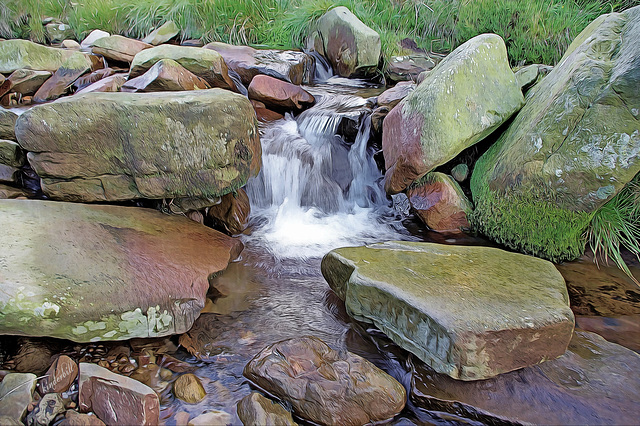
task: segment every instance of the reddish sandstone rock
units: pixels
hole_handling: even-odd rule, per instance
[[[74,83],[73,85],[76,91],[78,91],[84,88],[89,86],[94,83],[112,75],[115,73],[114,69],[107,67],[95,71],[87,75],[79,77]]]
[[[93,414],[83,414],[73,410],[67,410],[65,414],[65,419],[60,422],[58,426],[105,426],[105,424]]]
[[[258,101],[252,100],[251,102],[253,106],[256,113],[257,119],[261,122],[269,122],[278,120],[284,118],[284,115],[268,109],[264,103]]]
[[[249,199],[244,189],[240,188],[234,193],[227,194],[222,197],[220,203],[209,208],[208,215],[216,224],[221,225],[226,231],[233,235],[242,233],[246,229],[250,212],[250,206]]]
[[[126,74],[118,73],[101,79],[94,83],[76,92],[77,95],[80,94],[92,92],[119,92],[121,87],[127,80]]]
[[[43,102],[56,99],[66,93],[71,85],[82,75],[88,72],[92,69],[92,62],[87,55],[78,52],[77,54],[70,57],[38,90],[32,99],[36,102]]]
[[[459,231],[470,227],[467,216],[472,210],[472,206],[460,187],[451,177],[437,172],[432,172],[415,182],[406,190],[412,209],[429,228],[436,231]]]
[[[62,393],[69,389],[75,380],[78,374],[78,366],[71,358],[65,355],[61,355],[51,366],[45,375],[38,384],[38,389],[41,394],[50,393]]]
[[[399,82],[397,85],[389,89],[388,89],[378,96],[378,105],[381,107],[386,107],[390,110],[409,94],[416,88],[416,84],[412,82]]]
[[[92,51],[94,54],[101,55],[110,60],[121,62],[126,62],[131,63],[136,54],[146,49],[152,48],[153,46],[138,40],[128,38],[118,35],[114,35],[112,36],[99,38],[93,42]]]
[[[157,394],[149,387],[131,378],[113,373],[107,369],[91,363],[80,363],[79,393],[79,409],[83,412],[93,411],[103,422],[109,425],[115,424],[122,425],[157,425],[159,421],[159,400]]]
[[[33,95],[38,89],[46,81],[51,77],[52,73],[48,71],[37,71],[25,69],[21,69],[13,72],[0,86],[0,96],[4,96],[6,93],[13,92],[19,93],[25,96]]]
[[[345,351],[341,352],[335,351],[316,337],[307,336],[282,341],[269,346],[257,355],[245,366],[244,375],[271,394],[290,403],[297,415],[318,424],[361,425],[386,420],[398,414],[404,407],[406,400],[405,388],[393,378],[360,356]]]
[[[210,88],[209,84],[203,79],[192,73],[183,67],[177,62],[171,59],[162,59],[154,64],[150,69],[141,76],[128,80],[122,87],[122,92],[145,92],[168,91],[177,91],[206,89]]]
[[[268,107],[278,111],[301,111],[311,106],[315,103],[315,98],[308,92],[300,87],[290,83],[282,81],[272,77],[264,75],[259,75],[254,77],[248,88],[248,94],[250,99],[262,102]]]

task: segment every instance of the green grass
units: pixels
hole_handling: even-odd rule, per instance
[[[137,0],[4,0],[0,5],[0,36],[7,38],[27,38],[44,43],[45,36],[41,21],[44,17],[54,17],[70,24],[79,41],[95,28],[136,38],[142,38],[154,28],[168,20],[174,20],[182,30],[181,39],[200,38],[206,42],[212,41],[286,48],[300,48],[310,25],[327,10],[338,5],[348,6],[364,23],[380,33],[385,58],[405,53],[398,43],[406,37],[414,39],[418,45],[428,51],[446,53],[475,35],[485,32],[495,32],[505,39],[512,64],[537,63],[556,64],[572,39],[590,22],[601,14],[620,10],[640,4],[639,0],[442,0]]]
[[[619,193],[596,212],[585,235],[594,254],[596,262],[600,260],[607,264],[610,258],[616,265],[631,277],[636,284],[640,285],[639,278],[634,278],[621,255],[621,247],[627,249],[640,260],[640,175],[637,175],[634,180],[625,186]]]

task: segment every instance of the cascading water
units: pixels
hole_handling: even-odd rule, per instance
[[[259,176],[248,183],[247,190],[252,205],[254,221],[257,223],[249,239],[258,240],[278,259],[318,257],[335,248],[347,245],[361,245],[375,240],[400,238],[391,200],[386,197],[381,184],[382,176],[375,163],[372,150],[367,147],[371,125],[366,100],[358,96],[328,93],[324,90],[316,94],[317,104],[294,119],[291,115],[263,127],[261,136],[263,165]],[[346,120],[359,125],[355,141],[350,143],[337,133]]]

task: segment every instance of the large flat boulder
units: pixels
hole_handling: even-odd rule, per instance
[[[581,255],[584,249],[583,234],[595,211],[616,195],[621,188],[640,172],[640,43],[640,6],[623,12],[603,15],[590,24],[574,41],[556,67],[528,93],[526,104],[503,135],[477,162],[472,175],[471,186],[476,207],[475,222],[480,231],[509,247],[556,260],[572,259]]]
[[[136,55],[143,50],[152,48],[152,45],[138,40],[132,39],[119,35],[113,35],[111,36],[99,38],[93,42],[91,49],[94,54],[103,56],[107,59],[119,62],[124,62],[131,63]]]
[[[303,52],[297,51],[269,50],[271,49],[260,50],[247,46],[237,46],[219,42],[213,42],[204,46],[204,48],[214,50],[221,54],[226,64],[240,76],[244,85],[248,86],[256,75],[263,74],[298,85],[303,84],[308,84],[312,82],[315,66],[315,61],[311,56]]]
[[[51,198],[67,201],[114,201],[141,198],[154,199],[188,197],[211,199],[210,206],[219,197],[245,185],[248,178],[259,171],[261,154],[257,124],[251,103],[243,96],[221,89],[182,92],[152,93],[91,93],[65,98],[53,103],[34,107],[21,115],[16,124],[16,133],[20,145],[29,152],[28,157],[30,164],[42,179],[42,189]]]
[[[564,353],[572,335],[574,324],[564,280],[551,262],[536,258],[486,247],[449,246],[431,243],[389,242],[362,247],[334,249],[324,257],[321,267],[324,276],[333,290],[343,300],[350,315],[356,319],[374,324],[398,344],[416,355],[435,370],[460,380],[480,380],[556,358]]]
[[[415,180],[438,166],[446,163],[463,151],[486,137],[522,107],[524,100],[520,87],[509,65],[505,44],[500,36],[493,34],[483,34],[468,41],[456,49],[428,73],[424,81],[389,113],[383,123],[382,145],[386,169],[385,188],[388,193],[394,194],[402,191]]]
[[[419,407],[429,410],[451,412],[487,424],[521,424],[588,425],[635,424],[640,416],[640,406],[637,402],[640,391],[640,383],[637,372],[640,367],[640,355],[619,345],[608,342],[596,334],[576,331],[566,353],[560,358],[483,381],[471,382],[462,382],[434,372],[428,367],[416,365],[413,373],[411,385],[411,399]]]
[[[265,348],[246,365],[243,374],[271,394],[289,403],[297,415],[317,424],[355,426],[383,421],[392,418],[404,408],[406,400],[406,393],[404,387],[392,377],[362,357],[345,351],[335,351],[318,338],[311,336],[305,336],[275,343]]]
[[[141,52],[135,57],[131,65],[129,78],[134,78],[141,75],[151,68],[154,64],[162,59],[170,59],[175,61],[192,73],[208,82],[213,87],[217,87],[237,91],[235,84],[228,75],[228,68],[222,56],[216,51],[202,48],[171,45],[161,45]]]
[[[141,208],[29,200],[0,200],[0,222],[4,230],[0,235],[0,284],[3,290],[0,294],[0,334],[46,336],[82,342],[166,336],[188,331],[204,306],[209,277],[225,269],[229,261],[237,257],[242,248],[241,242],[182,217],[164,215],[154,210]]]
[[[318,20],[316,25],[318,50],[328,59],[337,74],[344,77],[354,77],[374,74],[379,62],[381,51],[381,42],[378,33],[364,24],[346,7],[340,6],[334,8],[326,13]]]
[[[0,41],[0,73],[9,74],[19,69],[26,69],[30,70],[55,72],[71,56],[79,52],[71,50],[53,48],[40,45],[26,40],[15,39]]]

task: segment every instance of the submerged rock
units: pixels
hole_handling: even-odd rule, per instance
[[[243,83],[248,86],[256,75],[267,75],[296,85],[312,83],[315,62],[312,57],[303,52],[295,51],[269,50],[260,50],[247,46],[237,46],[219,42],[212,42],[203,47],[217,51],[224,59],[229,68],[238,73]]]
[[[91,205],[29,200],[0,200],[0,224],[10,224],[0,236],[0,246],[4,247],[0,259],[0,283],[4,291],[0,294],[0,334],[9,334],[56,337],[80,342],[128,339],[138,337],[156,337],[187,332],[204,306],[209,277],[225,269],[228,263],[239,255],[243,245],[238,241],[182,217],[164,215],[154,210],[130,207]]]
[[[217,87],[230,90],[237,91],[235,84],[229,76],[227,66],[221,55],[217,52],[212,50],[193,47],[189,47],[172,45],[162,45],[140,52],[136,57],[131,64],[131,66],[129,78],[134,78],[139,76],[146,72],[157,62],[163,59],[170,59],[175,61],[192,73],[206,81],[213,87]]]
[[[268,107],[280,112],[291,111],[299,112],[315,104],[315,97],[299,86],[265,75],[258,75],[252,79],[251,83],[248,88],[248,94],[249,98],[263,103]]]
[[[379,62],[381,50],[381,43],[379,34],[365,25],[346,7],[340,6],[334,8],[323,15],[317,22],[316,50],[328,59],[336,73],[343,77],[355,77],[373,74],[377,68]]]
[[[226,425],[231,423],[231,416],[227,413],[223,411],[217,410],[212,410],[204,413],[188,421],[187,426],[201,426],[222,425]]]
[[[435,370],[460,380],[480,380],[556,358],[564,353],[572,335],[574,324],[564,280],[552,263],[537,258],[486,247],[450,246],[431,243],[399,242],[386,242],[363,247],[334,249],[324,257],[321,266],[323,275],[337,295],[344,300],[348,313],[356,319],[374,324],[400,346],[416,355]]]
[[[145,92],[168,91],[177,91],[206,89],[211,88],[206,81],[192,73],[173,60],[169,59],[162,59],[153,65],[150,69],[140,76],[129,80],[123,85],[121,90],[124,92]]]
[[[505,44],[501,37],[494,34],[483,34],[472,39],[457,48],[434,68],[417,88],[395,107],[384,120],[382,144],[386,169],[385,188],[388,193],[393,194],[400,192],[418,178],[437,167],[449,161],[465,149],[482,140],[502,124],[522,106],[524,99],[516,79],[509,66]]]
[[[292,414],[281,405],[265,397],[258,393],[254,392],[239,401],[237,405],[237,412],[240,419],[245,426],[261,425],[293,426],[298,424],[293,421]]]
[[[20,145],[27,150],[30,164],[42,179],[42,190],[52,199],[84,202],[128,200],[137,198],[166,199],[193,197],[209,200],[208,205],[215,204],[219,197],[244,185],[249,177],[259,172],[261,152],[256,119],[251,103],[243,96],[221,89],[160,93],[92,93],[65,98],[53,103],[35,107],[22,114],[16,124],[16,132]]]
[[[31,373],[8,373],[0,383],[0,420],[5,418],[12,422],[23,425],[22,420],[32,399],[33,392],[34,392],[37,380],[36,375]]]
[[[443,232],[452,231],[457,232],[470,227],[467,217],[472,213],[472,205],[463,192],[458,183],[449,176],[438,172],[431,172],[415,182],[407,189],[406,193],[412,209],[421,220],[432,230]]]
[[[107,369],[91,363],[80,363],[79,392],[79,408],[81,412],[93,411],[99,419],[108,425],[155,425],[159,423],[159,415],[160,409],[158,396],[150,387],[128,377],[113,373]]]
[[[392,418],[403,409],[406,401],[405,388],[393,378],[360,356],[347,352],[339,352],[332,349],[318,338],[307,336],[282,341],[269,346],[257,355],[245,366],[244,375],[271,394],[290,403],[297,415],[313,422],[323,424],[362,425]]]
[[[453,412],[486,424],[501,424],[505,423],[581,425],[586,424],[635,424],[640,416],[640,406],[637,402],[640,388],[637,372],[640,368],[640,355],[621,346],[607,342],[599,336],[586,332],[576,332],[565,354],[558,359],[498,376],[484,381],[470,382],[461,382],[436,373],[427,367],[416,366],[412,377],[411,398],[416,405],[424,409]]]
[[[189,403],[194,404],[203,400],[207,394],[199,378],[193,374],[189,373],[179,376],[178,379],[174,382],[173,389],[174,394],[177,398]]]
[[[583,233],[591,221],[592,213],[601,207],[640,172],[640,92],[638,88],[640,74],[640,6],[618,13],[602,15],[588,26],[574,41],[562,59],[548,75],[528,93],[526,104],[503,135],[476,163],[471,180],[471,188],[476,206],[474,223],[486,235],[511,248],[559,261],[573,259],[581,255],[584,249]]]

